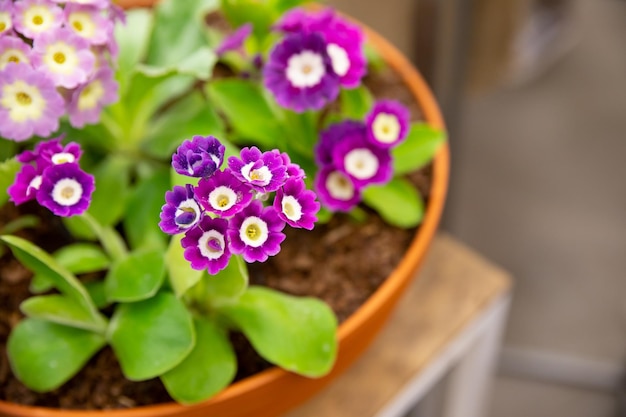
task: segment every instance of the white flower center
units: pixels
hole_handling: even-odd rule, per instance
[[[87,39],[92,39],[96,31],[96,25],[90,14],[85,12],[75,12],[70,14],[68,20],[72,29],[80,36]]]
[[[250,162],[242,168],[241,173],[248,181],[253,182],[257,185],[265,186],[269,184],[272,178],[272,174],[268,167],[263,166],[258,169],[252,170],[254,162]]]
[[[27,189],[27,195],[30,194],[31,190],[38,190],[40,186],[42,181],[42,176],[40,175],[38,175],[34,177],[30,182]]]
[[[77,106],[80,111],[90,110],[97,107],[101,100],[104,95],[105,91],[101,81],[97,79],[84,87],[80,94],[78,98]]]
[[[260,247],[265,243],[269,236],[268,229],[266,222],[256,216],[252,216],[245,219],[240,228],[239,234],[240,238],[247,246],[256,247]]]
[[[401,126],[396,116],[392,114],[383,113],[379,113],[376,117],[372,125],[373,134],[379,142],[388,144],[396,141],[400,134]]]
[[[9,12],[0,12],[0,33],[2,33],[11,29],[12,27],[12,23],[11,16]]]
[[[33,5],[24,12],[22,21],[24,26],[30,31],[34,33],[40,33],[49,29],[54,24],[54,15],[49,8],[51,6]]]
[[[355,192],[353,183],[341,173],[337,171],[335,171],[328,175],[326,182],[326,187],[329,193],[334,199],[346,201],[354,197]]]
[[[64,152],[54,154],[51,158],[52,162],[56,165],[67,163],[71,163],[75,162],[75,157],[73,154]]]
[[[14,83],[5,85],[0,93],[0,104],[9,111],[9,117],[14,121],[19,123],[33,120],[38,120],[42,115],[47,103],[38,89],[34,86],[28,84],[21,80],[18,80]]]
[[[331,59],[332,66],[335,73],[341,77],[345,75],[348,71],[350,67],[350,62],[349,57],[346,51],[341,47],[333,43],[327,44],[327,51]]]
[[[52,192],[52,199],[58,204],[62,206],[73,206],[79,201],[82,195],[83,191],[81,184],[76,180],[69,178],[63,178],[54,185]]]
[[[0,54],[0,70],[4,69],[10,62],[17,63],[24,63],[29,64],[30,62],[28,58],[24,52],[16,48],[8,48]]]
[[[220,258],[224,254],[225,248],[225,240],[224,235],[216,230],[213,229],[208,231],[203,233],[203,234],[198,241],[198,247],[201,253],[204,257],[212,260]]]
[[[292,196],[287,195],[283,197],[282,202],[282,211],[287,218],[292,221],[298,221],[302,216],[302,207],[298,200]]]
[[[235,205],[237,201],[237,195],[235,191],[225,186],[219,186],[210,192],[208,197],[208,201],[212,208],[219,211],[227,211]]]
[[[199,206],[194,199],[188,199],[181,202],[178,206],[175,213],[175,218],[180,218],[178,217],[186,213],[193,213],[194,216],[191,221],[189,221],[183,224],[178,222],[175,223],[180,227],[189,228],[196,224],[199,219],[199,215],[201,211]]]
[[[78,66],[78,57],[75,48],[68,44],[62,41],[58,41],[48,46],[44,55],[43,61],[50,71],[61,74],[71,74]]]
[[[358,148],[352,150],[345,155],[344,162],[345,170],[354,177],[362,180],[372,178],[377,173],[379,166],[378,158],[368,149],[364,148]]]
[[[314,52],[308,50],[304,50],[298,54],[295,54],[289,58],[286,71],[286,76],[289,82],[296,88],[304,88],[316,86],[321,81],[325,74],[325,69],[322,56]]]

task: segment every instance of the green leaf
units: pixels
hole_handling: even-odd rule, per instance
[[[273,9],[263,2],[255,0],[222,0],[222,10],[228,20],[233,26],[238,27],[249,22],[253,24],[253,32],[259,43],[263,43],[263,41],[270,31],[270,27],[274,22],[278,15],[278,11]]]
[[[337,349],[336,331],[337,321],[331,309],[323,302],[314,298],[300,298],[287,295],[262,287],[250,287],[234,305],[226,305],[220,311],[233,321],[248,338],[257,352],[265,359],[290,371],[311,377],[321,377],[330,371],[335,360]]]
[[[87,222],[82,216],[73,216],[71,217],[65,217],[61,219],[64,225],[72,235],[77,239],[94,241],[98,239],[96,235]]]
[[[14,158],[12,158],[0,163],[0,207],[9,199],[9,196],[7,190],[13,183],[17,174],[21,167],[21,163]]]
[[[342,89],[339,96],[341,112],[344,117],[349,119],[360,120],[364,119],[365,115],[371,110],[374,100],[374,99],[370,91],[364,86],[360,86],[353,89]]]
[[[20,230],[27,228],[34,228],[41,224],[40,218],[35,215],[22,215],[16,219],[9,222],[0,227],[0,234],[12,234]]]
[[[184,250],[181,245],[182,235],[174,235],[171,240],[165,256],[166,265],[170,282],[176,296],[180,297],[190,288],[197,284],[203,275],[203,271],[192,269],[189,262],[183,256]]]
[[[107,324],[106,320],[102,317],[101,321],[96,323],[93,319],[92,314],[79,303],[67,296],[58,294],[38,296],[29,298],[20,304],[20,310],[26,315],[32,318],[36,318],[56,323],[104,334]]]
[[[126,24],[117,24],[115,27],[115,37],[119,46],[119,52],[117,64],[119,68],[117,72],[120,84],[120,96],[124,96],[132,75],[135,71],[136,66],[145,56],[147,52],[148,44],[152,31],[154,16],[151,10],[139,8],[126,11]]]
[[[88,211],[98,222],[101,226],[111,226],[117,223],[124,214],[125,206],[129,193],[130,173],[129,174],[130,161],[113,155],[106,158],[93,172],[96,185]],[[110,197],[115,195],[115,199]]]
[[[194,320],[196,335],[196,343],[192,351],[179,365],[162,375],[161,379],[170,395],[178,402],[185,404],[192,404],[207,399],[225,388],[234,378],[237,366],[235,354],[225,331],[216,326],[213,322],[204,319],[198,318]]]
[[[142,250],[130,253],[127,257],[115,263],[109,271],[105,279],[105,288],[108,300],[120,302],[131,302],[143,300],[152,296],[157,293],[163,282],[165,275],[165,261],[163,257],[162,250],[158,249]]]
[[[103,280],[98,280],[84,283],[86,289],[97,308],[101,309],[104,308],[110,304],[106,296],[105,284]]]
[[[81,215],[84,225],[90,229],[91,233],[93,233],[101,243],[109,257],[114,260],[121,259],[126,256],[127,252],[126,244],[120,234],[111,226],[103,226],[87,212]]]
[[[149,299],[135,303],[119,304],[110,322],[108,338],[120,363],[124,375],[129,379],[135,381],[145,380],[159,376],[180,364],[191,351],[195,343],[195,334],[192,317],[182,302],[171,293],[162,292]]]
[[[285,134],[280,123],[281,116],[276,113],[264,95],[260,86],[252,81],[233,78],[215,80],[207,85],[207,92],[211,100],[227,117],[229,121],[240,136],[247,140],[266,148],[276,147],[281,140],[285,140]]]
[[[436,129],[425,123],[418,122],[412,124],[406,139],[399,145],[392,150],[393,163],[395,175],[399,175],[413,171],[422,167],[432,160],[437,151],[441,145],[446,139],[446,135],[444,131]]]
[[[249,280],[247,265],[241,256],[233,255],[230,260],[226,268],[215,275],[206,275],[204,279],[204,296],[209,300],[211,305],[218,306],[227,303],[235,302],[247,289]]]
[[[106,344],[104,337],[95,333],[42,320],[28,318],[21,321],[11,332],[7,344],[7,350],[12,369],[18,379],[31,389],[38,392],[44,392],[52,390],[62,385],[78,372],[89,359],[95,353]]]
[[[387,184],[380,186],[371,186],[366,188],[363,192],[363,201],[369,206],[377,211],[386,222],[392,225],[404,228],[416,227],[422,220],[424,213],[424,202],[417,189],[410,183],[406,180],[399,178],[394,178]]]
[[[304,5],[308,3],[311,3],[315,0],[271,0],[270,3],[277,12],[282,13],[285,11],[298,6]]]

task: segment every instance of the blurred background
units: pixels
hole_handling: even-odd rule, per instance
[[[394,43],[416,64],[435,92],[447,121],[452,158],[450,193],[442,228],[509,271],[515,279],[513,300],[490,408],[489,417],[546,416],[590,417],[625,416],[623,379],[626,361],[626,132],[626,0],[330,0],[331,4],[371,26]]]

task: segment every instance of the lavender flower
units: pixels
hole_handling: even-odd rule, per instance
[[[84,5],[92,6],[96,7],[100,9],[104,9],[110,6],[110,4],[111,0],[50,0],[56,3],[72,3]]]
[[[241,49],[245,41],[250,35],[252,33],[253,27],[252,23],[248,23],[243,25],[236,30],[231,34],[223,39],[219,46],[218,46],[215,51],[219,57],[229,51],[235,51]]]
[[[113,24],[111,20],[102,14],[101,10],[94,6],[70,3],[66,5],[64,11],[67,22],[67,26],[71,28],[77,35],[83,38],[93,45],[103,45],[108,42]]]
[[[320,200],[325,207],[332,211],[349,211],[357,205],[361,199],[360,191],[354,185],[350,178],[342,172],[331,166],[326,166],[317,173],[314,183],[314,188]]]
[[[187,140],[180,145],[172,158],[172,165],[178,174],[194,177],[209,177],[220,167],[223,162],[225,147],[213,136],[204,137],[200,136],[194,136],[191,141]]]
[[[250,148],[243,148],[240,154],[242,159],[232,156],[228,159],[228,165],[234,176],[244,183],[248,184],[257,191],[264,193],[276,191],[283,185],[286,177],[286,169],[280,154],[271,151],[263,153],[255,146]]]
[[[31,50],[30,46],[20,39],[20,38],[12,36],[2,36],[0,39],[0,71],[4,69],[9,63],[21,63],[30,64],[30,56]]]
[[[42,175],[41,184],[36,194],[37,202],[52,211],[55,215],[67,217],[81,214],[88,209],[91,199],[91,195],[94,189],[94,177],[82,171],[78,165],[74,163],[64,163],[66,164],[53,165],[45,169]]]
[[[370,184],[383,184],[390,180],[393,174],[391,158],[389,151],[372,145],[362,136],[349,136],[336,145],[332,152],[334,166],[349,176],[356,187],[360,189]]]
[[[58,93],[53,84],[45,75],[35,71],[28,65],[21,63],[9,65],[3,70],[0,79],[0,136],[17,141],[26,140],[34,134],[45,137],[49,135],[58,128],[59,118],[64,112],[64,102],[62,96]]]
[[[271,206],[264,208],[260,201],[255,200],[231,219],[229,224],[228,237],[230,241],[231,248],[231,252],[235,254],[242,254],[245,262],[264,262],[270,256],[276,255],[280,250],[280,245],[286,236],[282,232],[285,225],[284,221],[280,219],[275,209]]]
[[[312,230],[317,219],[316,214],[320,208],[320,204],[315,201],[316,196],[314,192],[306,189],[303,179],[290,178],[281,189],[277,191],[273,205],[280,218],[292,227],[301,228]]]
[[[36,194],[41,184],[42,176],[33,165],[23,165],[21,169],[17,174],[14,182],[7,190],[11,201],[18,205],[36,198]]]
[[[72,94],[68,106],[68,112],[70,123],[75,127],[80,128],[89,123],[92,124],[98,122],[102,109],[106,105],[114,103],[118,97],[118,85],[114,78],[114,73],[108,66],[104,66],[88,81],[75,90]]]
[[[71,89],[87,81],[94,68],[95,57],[89,48],[89,43],[65,27],[42,34],[35,39],[33,47],[33,64],[35,68],[41,71],[53,80],[57,86]]]
[[[410,115],[408,109],[396,101],[388,100],[382,100],[377,102],[373,108],[366,117],[366,121],[368,132],[368,140],[375,145],[384,148],[390,148],[395,146],[405,139],[407,134]]]
[[[168,191],[165,195],[166,203],[162,207],[159,226],[163,232],[171,235],[180,233],[188,230],[195,226],[201,219],[202,215],[202,211],[198,202],[195,197],[192,185],[189,184],[185,187],[179,186],[175,186],[172,191]]]
[[[11,15],[13,6],[12,2],[8,0],[0,0],[0,5],[2,8],[0,11],[0,37],[6,34],[11,33],[13,28],[13,24]]]
[[[361,122],[352,120],[347,120],[334,124],[330,126],[320,134],[320,139],[315,148],[315,161],[321,166],[332,165],[333,161],[332,152],[338,143],[349,137],[364,137],[366,133],[365,125]]]
[[[279,105],[300,112],[311,109],[320,109],[327,103],[337,98],[339,91],[339,78],[332,68],[331,59],[327,51],[327,45],[322,36],[316,33],[295,33],[289,35],[281,42],[274,46],[270,53],[269,60],[263,70],[264,85],[273,93]]]
[[[16,156],[19,162],[26,163],[30,163],[34,162],[40,171],[53,164],[68,163],[78,162],[81,155],[82,151],[79,145],[73,142],[68,143],[65,147],[61,144],[64,134],[59,137],[37,143],[33,151],[26,150]]]
[[[279,154],[286,168],[286,177],[289,178],[300,178],[300,179],[305,177],[305,172],[298,164],[292,163],[290,158],[288,154],[284,152],[282,153],[276,149],[272,152]]]
[[[198,185],[195,189],[195,194],[201,205],[207,210],[223,217],[229,217],[239,212],[251,202],[253,196],[252,189],[237,179],[232,173],[229,168],[224,171],[216,171],[212,177],[201,179]]]
[[[198,227],[195,227],[187,232],[181,242],[184,249],[184,258],[189,261],[193,269],[200,270],[207,269],[210,274],[215,274],[224,269],[227,265],[231,256],[227,238],[228,221],[223,219],[216,218],[204,217],[200,222]]]
[[[60,28],[64,20],[62,9],[48,0],[22,0],[13,4],[13,24],[16,30],[27,38],[35,39],[44,33]]]

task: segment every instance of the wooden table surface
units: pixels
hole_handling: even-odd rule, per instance
[[[435,239],[423,267],[397,306],[389,321],[363,356],[349,369],[321,393],[305,404],[287,414],[286,417],[363,417],[374,416],[391,401],[404,386],[422,372],[437,355],[483,310],[495,300],[509,293],[512,281],[507,273],[449,235],[440,233]]]

